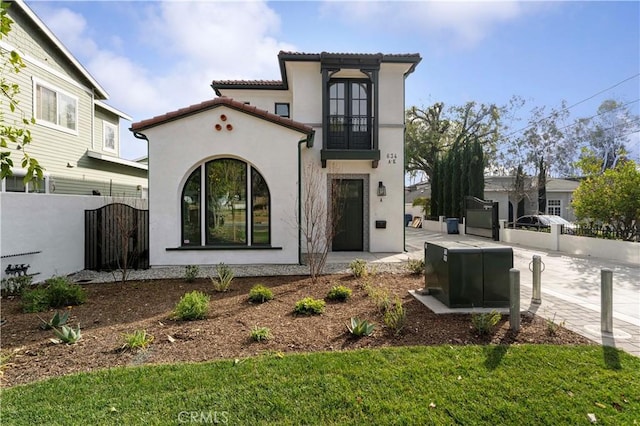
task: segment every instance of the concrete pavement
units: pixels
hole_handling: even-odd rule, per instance
[[[558,323],[564,322],[565,327],[603,345],[617,347],[636,356],[640,356],[640,265],[619,263],[600,258],[574,256],[558,252],[551,252],[498,242],[496,244],[512,246],[514,255],[514,268],[520,269],[521,291],[521,308]],[[443,241],[488,241],[480,237],[436,233],[413,228],[406,228],[406,247],[410,258],[422,258],[424,254],[424,243]],[[601,315],[600,286],[602,269],[613,270],[613,333],[605,333],[601,331]],[[532,274],[529,268],[534,255],[541,256],[544,270],[541,275],[541,286],[542,300],[541,304],[531,304],[532,284]]]

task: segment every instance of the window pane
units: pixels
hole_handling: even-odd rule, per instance
[[[201,210],[200,205],[201,195],[201,168],[197,168],[190,176],[184,186],[182,200],[182,245],[201,245]]]
[[[59,103],[58,116],[58,124],[69,129],[74,130],[76,129],[76,101],[72,98],[63,94],[58,94]]]
[[[247,244],[246,231],[247,210],[246,187],[246,164],[240,161],[231,159],[221,159],[212,161],[206,164],[206,183],[207,187],[206,202],[206,245],[229,244]]]
[[[276,103],[275,106],[275,114],[284,117],[289,117],[290,115],[289,108],[289,104],[287,103]]]
[[[37,105],[36,118],[42,120],[57,124],[56,115],[56,92],[42,86],[36,86],[36,101]]]
[[[110,125],[106,124],[104,127],[104,149],[109,150],[115,151],[115,146],[116,130],[115,126]]]
[[[5,178],[6,179],[5,184],[6,192],[26,192],[26,186],[23,181],[24,176],[17,176],[13,175]]]
[[[35,178],[28,183],[28,187],[29,193],[45,193],[46,189],[45,185],[46,183],[45,179],[39,179]]]
[[[270,196],[268,187],[262,176],[259,172],[252,168],[251,170],[252,180],[252,244],[270,244],[270,228],[269,224],[270,212]]]

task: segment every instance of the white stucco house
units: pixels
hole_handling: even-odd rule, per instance
[[[306,245],[301,242],[299,219],[306,193],[313,190],[330,208],[340,202],[343,207],[337,223],[338,232],[331,243],[331,251],[401,252],[404,248],[404,82],[421,60],[419,54],[356,54],[280,52],[278,56],[282,79],[277,81],[212,81],[217,98],[132,124],[131,130],[137,137],[148,141],[150,234],[150,264],[154,266],[200,264],[292,264],[299,263]],[[311,188],[306,178],[320,175],[319,186]],[[334,188],[339,188],[340,200],[333,199]]]

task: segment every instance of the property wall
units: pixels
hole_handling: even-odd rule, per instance
[[[84,269],[84,210],[96,209],[112,202],[123,202],[138,208],[146,208],[146,200],[138,199],[115,199],[107,197],[42,194],[0,193],[0,257],[0,269],[2,278],[6,278],[5,268],[10,264],[30,264],[29,273],[39,273],[34,278],[34,282],[42,281],[55,275],[66,275]],[[38,252],[34,254],[15,256],[24,253]]]
[[[150,225],[150,262],[152,266],[200,264],[213,265],[222,262],[229,264],[248,264],[271,263],[293,264],[298,262],[298,247],[296,222],[297,204],[297,172],[299,141],[305,136],[300,133],[223,106],[215,108],[149,129],[144,132],[149,140],[149,180],[151,185],[149,195]],[[262,174],[269,188],[271,197],[271,245],[280,249],[186,250],[166,250],[181,247],[181,196],[184,183],[194,169],[205,161],[223,157],[240,159],[252,165]],[[220,123],[223,113],[227,118],[221,131],[215,131],[215,124]],[[227,124],[233,125],[232,132],[225,129]]]
[[[517,229],[511,229],[504,227],[504,222],[501,222],[500,239],[501,241],[513,244],[519,244],[524,246],[585,256],[599,257],[627,263],[640,264],[640,244],[631,242],[601,239],[560,234],[559,225],[552,225],[552,233],[540,232]]]

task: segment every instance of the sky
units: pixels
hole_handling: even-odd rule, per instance
[[[136,122],[216,97],[210,86],[212,80],[237,79],[281,79],[277,57],[278,51],[373,53],[420,53],[422,61],[406,81],[406,106],[426,107],[436,102],[444,102],[446,106],[461,105],[469,101],[505,105],[513,95],[521,96],[527,102],[522,114],[536,106],[559,108],[563,100],[574,107],[569,110],[572,118],[593,116],[604,99],[615,99],[627,104],[633,114],[640,115],[640,2],[636,1],[477,1],[473,2],[327,1],[28,1],[29,6],[94,77],[109,94],[108,104],[128,114]],[[133,160],[146,154],[146,143],[133,137],[127,129],[132,123],[124,122],[121,131],[121,157]],[[640,157],[640,133],[634,133],[630,147],[636,160]]]

